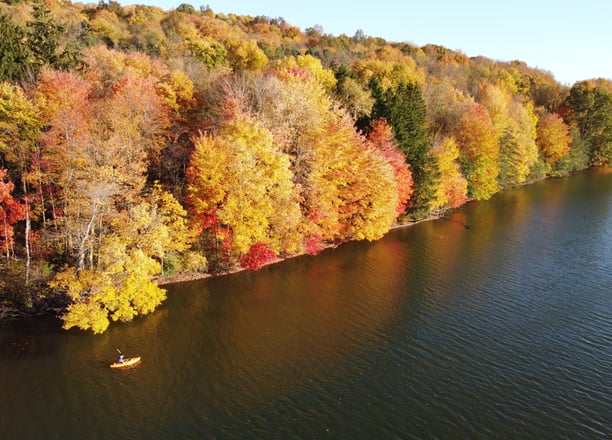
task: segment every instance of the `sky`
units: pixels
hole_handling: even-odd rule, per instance
[[[326,34],[353,36],[358,29],[368,36],[383,38],[388,41],[407,42],[417,46],[437,44],[453,50],[458,50],[470,57],[480,55],[499,61],[521,60],[533,67],[551,72],[557,81],[570,86],[580,80],[598,78],[612,79],[612,0],[606,0],[371,0],[367,1],[357,0],[202,0],[202,4],[183,0],[120,0],[121,4],[143,4],[157,6],[167,10],[175,8],[182,3],[188,3],[197,8],[208,5],[214,12],[275,18],[281,17],[288,23],[304,30],[319,25]]]

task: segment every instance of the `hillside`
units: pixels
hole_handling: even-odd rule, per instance
[[[0,316],[54,310],[62,316],[65,326],[103,332],[111,321],[125,321],[154,310],[166,296],[157,283],[160,276],[216,273],[238,268],[255,269],[276,258],[318,252],[327,246],[354,240],[377,240],[394,225],[422,219],[458,207],[470,199],[483,200],[504,189],[592,166],[609,164],[612,157],[612,84],[604,80],[581,81],[568,88],[557,83],[551,74],[520,62],[502,63],[433,45],[418,47],[361,34],[333,36],[314,28],[302,30],[278,18],[226,15],[184,4],[171,11],[145,6],[122,7],[114,1],[94,5],[49,1],[12,1],[0,3],[0,145],[0,243],[4,256],[0,264]]]

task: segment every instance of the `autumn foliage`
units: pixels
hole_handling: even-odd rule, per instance
[[[436,190],[434,205],[437,209],[458,208],[466,202],[467,196],[467,181],[461,170],[459,159],[460,155],[459,149],[455,140],[451,137],[447,137],[433,147],[432,151],[436,158],[439,166],[440,176],[439,184]]]
[[[394,172],[394,177],[398,192],[398,203],[395,212],[399,215],[405,212],[411,196],[414,190],[412,176],[409,165],[406,161],[405,156],[394,141],[392,130],[384,118],[372,122],[372,129],[368,135],[368,140],[375,149],[379,151],[392,167]]]
[[[558,161],[569,153],[571,140],[568,128],[559,115],[551,113],[547,113],[538,121],[537,130],[537,139],[541,149],[545,162],[551,165],[555,165]]]
[[[251,246],[246,254],[245,254],[240,258],[240,262],[241,266],[247,269],[252,270],[256,270],[268,263],[272,261],[276,258],[276,254],[272,250],[268,248],[266,244],[261,242],[258,242]]]
[[[217,14],[208,7],[198,10],[185,4],[169,11],[143,5],[44,3],[27,1],[0,3],[0,246],[0,304],[31,311],[58,310],[65,326],[102,332],[114,321],[126,321],[153,311],[166,297],[160,282],[174,275],[196,275],[257,268],[277,259],[305,253],[315,255],[327,247],[353,240],[379,240],[394,224],[439,215],[472,199],[487,199],[502,189],[594,165],[609,165],[612,155],[612,86],[608,80],[583,81],[569,88],[558,84],[550,74],[518,62],[502,63],[432,45],[417,47],[358,34],[353,37],[328,35],[314,28],[303,31],[280,19]]]
[[[481,104],[473,104],[468,107],[456,126],[454,135],[459,147],[463,171],[468,183],[468,195],[476,199],[489,199],[498,189],[499,159],[499,137],[488,112]]]
[[[14,225],[19,221],[25,219],[25,206],[13,197],[12,193],[15,185],[9,181],[5,181],[7,170],[0,168],[0,241],[7,260],[11,258],[14,253],[13,247],[14,243]]]

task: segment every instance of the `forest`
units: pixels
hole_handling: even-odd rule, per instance
[[[113,321],[127,321],[153,311],[165,298],[164,281],[258,268],[277,259],[319,252],[327,247],[355,240],[377,240],[394,226],[443,215],[470,200],[484,200],[505,189],[591,167],[608,165],[612,159],[612,81],[589,78],[569,86],[559,84],[549,72],[531,68],[521,61],[501,62],[433,45],[418,47],[405,42],[392,42],[357,31],[354,36],[327,34],[318,26],[301,30],[281,18],[238,16],[184,3],[170,11],[148,6],[122,6],[113,1],[85,4],[54,0],[7,0],[0,2],[0,178],[0,318],[43,313],[58,314],[66,330],[74,327],[102,334]]]

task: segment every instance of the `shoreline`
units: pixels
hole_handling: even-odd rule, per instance
[[[32,309],[26,309],[15,307],[8,304],[0,304],[0,322],[17,319],[28,318],[45,315],[52,315],[57,316],[63,310],[55,303],[48,303],[40,308]],[[225,271],[213,273],[199,273],[183,274],[168,276],[159,276],[154,281],[161,287],[176,284],[229,275],[249,270],[241,267],[235,267]],[[420,223],[445,218],[456,209],[448,209],[440,212],[417,221],[409,221],[405,223],[396,223],[391,226],[387,232],[397,229],[411,227]],[[589,167],[583,170],[578,170],[563,176],[548,176],[544,178],[526,182],[518,187],[528,186],[537,182],[552,179],[566,178],[570,175],[594,169],[604,173],[608,173],[612,174],[612,167],[608,166],[601,167]],[[310,254],[306,253],[302,253],[283,257],[278,257],[264,264],[259,268],[270,265],[280,263],[286,260]],[[335,248],[343,244],[348,242],[326,245],[321,251],[332,248]],[[475,202],[478,200],[469,199],[461,206],[464,206],[471,202]],[[471,226],[463,222],[459,222],[468,230]]]
[[[204,279],[220,277],[250,270],[250,269],[240,267],[236,267],[225,271],[214,273],[183,274],[164,277],[158,277],[157,282],[158,286],[162,287],[168,285],[196,281]],[[398,229],[411,227],[423,222],[437,220],[444,218],[444,214],[441,215],[429,216],[423,219],[406,223],[397,223],[391,226],[387,232]],[[270,261],[263,264],[260,268],[255,270],[256,271],[266,266],[276,264],[295,258],[307,255],[317,256],[306,253],[301,253],[283,257],[278,257]],[[352,242],[355,240],[337,244],[330,244],[324,247],[321,251],[335,248],[343,244]]]
[[[168,285],[224,276],[242,272],[250,269],[238,267],[225,271],[214,273],[184,274],[165,277],[158,277],[157,282],[158,286],[162,287]],[[420,223],[437,220],[444,218],[446,214],[460,208],[448,208],[438,214],[429,216],[417,221],[411,221],[407,223],[396,223],[390,227],[387,233],[393,230],[415,226]],[[560,176],[548,176],[524,182],[516,187],[518,188],[531,185],[538,182],[558,178],[564,178],[581,171],[592,169],[594,167],[589,167],[584,170],[580,170]],[[258,270],[264,267],[309,254],[304,253],[283,257],[278,257],[262,265]],[[325,246],[321,251],[332,248],[335,248],[351,241]],[[478,200],[469,197],[461,207]],[[470,225],[463,223],[461,224],[467,229],[471,229]],[[497,192],[495,195],[503,192],[506,190]],[[596,167],[605,169],[609,167]]]
[[[56,304],[39,308],[35,310],[26,310],[8,305],[4,304],[0,304],[0,322],[10,321],[35,318],[41,316],[49,316],[58,317],[62,311]],[[164,277],[160,276],[155,280],[158,286],[163,288],[165,286],[225,276],[250,270],[238,266],[225,271],[213,273],[204,273],[182,274]],[[410,221],[406,223],[396,223],[390,227],[387,233],[396,229],[411,227],[420,223],[444,218],[444,214],[448,212],[448,210],[440,214],[432,215],[417,221]],[[278,257],[262,265],[258,270],[266,266],[281,263],[287,260],[307,255],[314,257],[317,256],[306,253],[302,253],[283,257]],[[338,247],[346,243],[354,242],[357,240],[342,242],[344,243],[331,244],[324,246],[319,253],[325,250]]]

